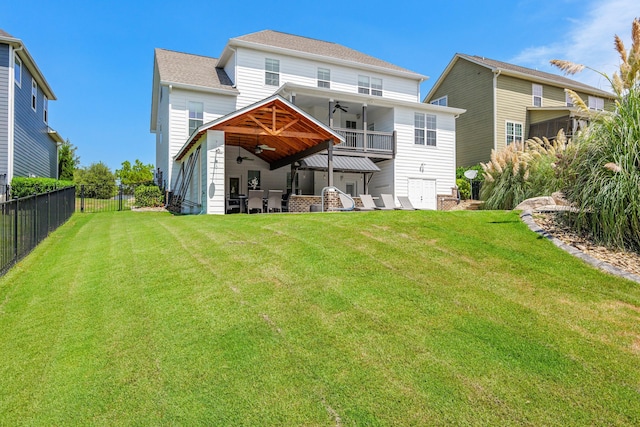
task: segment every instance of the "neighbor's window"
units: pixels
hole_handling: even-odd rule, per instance
[[[14,80],[16,84],[21,88],[22,62],[20,59],[17,55],[14,55]]]
[[[600,111],[604,110],[604,99],[602,98],[590,96],[588,98],[588,105],[589,109],[593,110]]]
[[[188,102],[189,112],[189,135],[190,135],[203,124],[203,103],[199,102]]]
[[[45,95],[43,98],[43,119],[45,124],[48,124],[48,99]]]
[[[508,145],[514,142],[518,142],[522,143],[523,139],[523,135],[522,131],[523,127],[522,123],[512,122],[507,121],[506,124],[506,144]]]
[[[37,98],[37,84],[33,78],[32,81],[31,100],[31,106],[34,111],[36,111],[36,107],[37,103],[36,104]]]
[[[279,86],[279,60],[275,59],[265,58],[265,85]]]
[[[566,106],[569,107],[574,107],[573,99],[571,97],[568,92],[565,92],[565,96]]]
[[[534,84],[532,84],[532,88],[533,106],[536,107],[542,107],[543,88],[542,85]]]
[[[318,68],[317,73],[317,86],[323,88],[330,88],[330,70],[326,68]]]
[[[414,143],[418,145],[437,146],[437,137],[436,124],[437,122],[436,115],[420,113],[414,113]]]
[[[430,104],[442,106],[447,106],[448,104],[448,98],[447,96],[443,96],[430,102]]]

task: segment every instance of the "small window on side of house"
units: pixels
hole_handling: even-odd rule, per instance
[[[45,124],[48,124],[48,98],[45,96],[43,96],[43,120]]]
[[[272,86],[280,86],[279,77],[280,70],[279,67],[279,60],[275,59],[267,58],[265,60],[265,84]]]
[[[448,104],[448,98],[446,95],[444,96],[431,101],[430,104],[442,106],[447,106]]]
[[[31,100],[31,107],[33,111],[37,111],[37,84],[33,78],[32,81]]]
[[[414,144],[419,145],[425,145],[425,133],[424,129],[425,125],[425,115],[422,113],[414,113]]]
[[[532,84],[532,90],[533,106],[536,107],[542,107],[543,89],[542,85],[536,84]]]
[[[382,79],[378,78],[371,78],[371,95],[378,96],[382,96],[383,92]]]
[[[426,146],[437,146],[437,116],[432,114],[426,114]]]
[[[194,102],[188,101],[188,107],[189,111],[188,121],[189,127],[188,132],[189,136],[203,124],[203,102]]]
[[[20,58],[16,55],[14,55],[14,78],[15,84],[19,87],[21,87],[22,67],[22,62]]]
[[[317,86],[321,88],[330,88],[330,70],[326,68],[321,68],[319,67],[317,71]]]

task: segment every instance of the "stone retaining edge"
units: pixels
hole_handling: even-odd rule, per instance
[[[640,276],[628,272],[601,260],[595,258],[581,251],[574,247],[567,244],[556,238],[545,230],[538,226],[533,219],[531,210],[525,210],[520,215],[521,220],[528,226],[530,230],[550,240],[553,244],[572,255],[597,268],[611,274],[622,277],[635,282],[640,283]]]

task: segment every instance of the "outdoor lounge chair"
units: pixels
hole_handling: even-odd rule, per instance
[[[282,212],[282,196],[283,190],[268,190],[267,212]]]
[[[338,210],[346,211],[350,211],[355,209],[355,201],[350,197],[344,194],[340,193],[338,193],[340,199],[342,204],[342,208]]]
[[[401,205],[403,210],[415,210],[417,209],[413,206],[408,197],[404,196],[398,196],[398,201],[399,201]]]
[[[397,206],[395,202],[394,198],[392,194],[381,194],[380,196],[385,207],[390,209],[403,210],[408,210],[403,207]]]
[[[257,210],[262,214],[263,208],[263,200],[264,190],[249,190],[249,194],[247,204],[247,213],[251,213],[252,210]]]
[[[358,210],[372,210],[376,209],[378,210],[385,209],[380,207],[376,206],[371,195],[369,194],[360,194],[360,198],[364,207],[365,208],[358,208]]]

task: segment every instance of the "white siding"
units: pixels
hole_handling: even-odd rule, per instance
[[[374,173],[369,185],[369,194],[377,197],[382,193],[386,193],[395,194],[394,183],[395,167],[393,159],[377,163],[377,166],[382,170]]]
[[[238,108],[251,104],[272,95],[278,88],[274,86],[265,85],[265,58],[276,59],[280,61],[280,75],[279,80],[280,86],[286,82],[313,87],[317,87],[317,67],[329,68],[331,75],[331,90],[354,93],[358,93],[358,74],[383,79],[383,97],[414,102],[419,102],[418,95],[418,81],[380,73],[374,73],[353,68],[277,54],[265,52],[244,48],[238,48],[236,54],[237,62],[237,87],[240,92],[238,99]]]
[[[395,196],[406,196],[408,191],[408,178],[436,179],[438,194],[450,194],[455,182],[455,117],[451,114],[437,114],[437,146],[415,145],[414,140],[414,111],[406,108],[396,108],[395,115],[397,138],[397,153],[395,161]]]
[[[168,98],[170,98],[168,131],[165,131],[163,125],[163,133],[168,133],[170,141],[164,149],[168,151],[168,159],[170,165],[174,165],[173,159],[185,143],[188,138],[188,101],[203,102],[203,123],[207,123],[231,112],[236,110],[236,98],[233,96],[219,95],[207,93],[203,93],[173,88]],[[171,182],[170,188],[173,189],[173,185],[178,175],[171,170],[175,167],[170,166],[169,171],[170,175],[167,182]]]
[[[225,168],[226,160],[224,132],[218,131],[207,131],[206,136],[206,143],[203,147],[203,155],[207,160],[207,165],[206,170],[201,175],[204,179],[203,191],[206,195],[207,202],[206,209],[206,214],[225,214]]]

